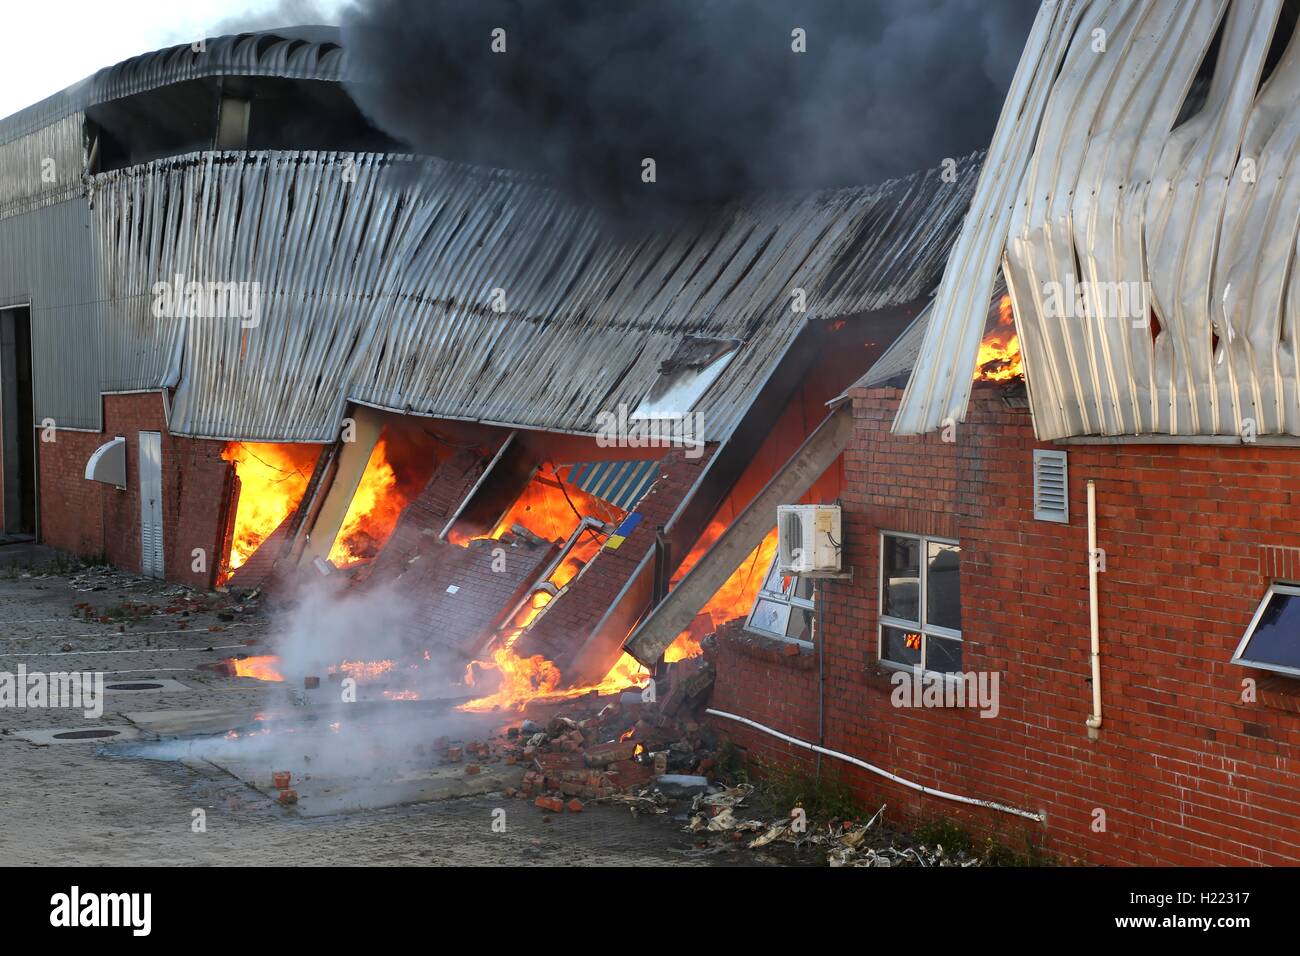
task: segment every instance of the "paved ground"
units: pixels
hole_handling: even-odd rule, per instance
[[[634,817],[621,807],[589,807],[584,813],[550,818],[524,801],[491,794],[351,814],[304,818],[208,763],[115,756],[120,747],[89,742],[37,746],[16,735],[40,728],[135,728],[123,714],[144,711],[256,709],[285,700],[285,687],[200,669],[199,665],[243,652],[265,652],[256,643],[267,638],[267,624],[256,609],[103,568],[81,568],[40,547],[18,544],[0,546],[0,672],[98,670],[110,681],[174,679],[187,691],[107,695],[103,717],[89,721],[78,711],[25,708],[0,708],[0,865],[351,865],[355,864],[582,865],[728,864],[754,862],[741,852],[707,853],[695,849],[679,823],[664,817]],[[494,810],[505,809],[505,832],[493,830]],[[206,832],[194,832],[195,810],[204,811]]]

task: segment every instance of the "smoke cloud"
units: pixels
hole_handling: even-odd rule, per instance
[[[363,0],[343,16],[343,41],[359,78],[352,93],[374,123],[421,153],[537,172],[580,197],[622,210],[724,200],[749,191],[807,189],[880,181],[968,153],[987,144],[1038,4],[1030,0],[478,0]],[[641,179],[646,156],[655,159],[657,181],[651,185]],[[794,51],[801,30],[807,52]]]

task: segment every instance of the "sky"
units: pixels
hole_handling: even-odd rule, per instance
[[[4,25],[0,32],[0,117],[7,116],[117,62],[142,53],[210,36],[292,22],[305,23],[337,22],[337,12],[347,5],[345,0],[4,0]]]

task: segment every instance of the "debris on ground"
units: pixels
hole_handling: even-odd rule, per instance
[[[880,825],[884,810],[884,805],[866,822],[835,820],[820,824],[808,819],[798,807],[787,818],[773,821],[745,817],[742,805],[756,789],[749,784],[695,797],[687,831],[707,837],[722,836],[732,841],[743,841],[748,850],[758,850],[776,845],[786,845],[796,850],[813,849],[825,854],[826,863],[831,867],[890,866],[979,866],[982,862],[962,851],[949,854],[941,844],[932,847],[908,839],[906,834],[891,831]]]
[[[669,675],[660,678],[656,686],[668,691],[657,699],[636,689],[614,696],[588,695],[570,700],[528,704],[525,718],[506,727],[490,741],[434,740],[434,750],[444,763],[460,762],[463,754],[472,754],[482,763],[500,762],[525,768],[521,786],[506,795],[529,800],[549,814],[580,813],[587,802],[626,806],[632,813],[666,813],[675,800],[694,798],[714,787],[711,772],[722,739],[702,722],[700,713],[713,679],[713,666],[700,658],[675,663]]]

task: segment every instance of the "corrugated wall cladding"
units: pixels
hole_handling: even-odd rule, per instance
[[[592,213],[527,177],[444,162],[370,154],[242,152],[193,154],[102,174],[91,180],[93,275],[62,320],[78,333],[63,348],[95,340],[100,356],[98,378],[38,377],[37,414],[56,408],[67,421],[98,420],[99,392],[176,385],[170,428],[176,434],[225,439],[324,441],[334,437],[347,400],[420,414],[594,434],[597,413],[639,403],[658,373],[658,366],[685,334],[740,339],[743,344],[726,372],[699,404],[707,438],[725,436],[805,322],[892,306],[920,298],[931,289],[966,207],[978,157],[965,158],[953,184],[934,171],[876,186],[740,203],[687,228],[634,238],[612,236]],[[183,281],[257,282],[260,323],[245,330],[237,319],[154,318],[151,286],[179,275]],[[807,289],[807,313],[791,310],[792,288]]]
[[[114,337],[106,334],[109,305],[99,297],[89,238],[91,230],[90,212],[84,199],[39,208],[22,215],[0,219],[0,306],[32,302],[31,320],[34,400],[37,421],[51,417],[59,428],[99,430],[102,418],[99,388],[101,347]]]
[[[83,142],[83,114],[76,112],[49,126],[0,145],[0,219],[26,212],[34,208],[68,200],[83,192],[82,173],[84,165]]]
[[[1300,435],[1300,271],[1296,267],[1300,212],[1300,36],[1280,0],[1124,0],[1055,0],[1045,4],[1009,96],[972,210],[936,302],[923,353],[895,425],[901,433],[929,430],[964,411],[982,314],[975,293],[991,282],[998,253],[1012,294],[1036,428],[1041,439],[1086,435]],[[1284,49],[1265,80],[1270,47],[1277,41]],[[1077,286],[1088,298],[1084,315],[1069,290]]]

